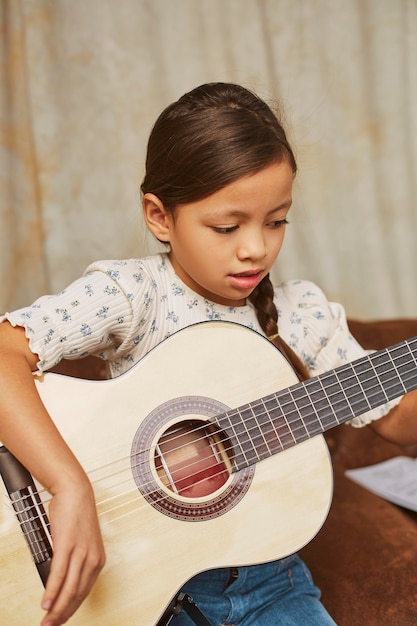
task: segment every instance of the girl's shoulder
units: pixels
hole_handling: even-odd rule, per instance
[[[346,315],[342,305],[329,301],[320,287],[308,280],[292,280],[282,284],[275,289],[275,302],[278,312],[278,327],[281,335],[291,348],[296,351],[311,372],[317,373],[334,367],[340,363],[339,354],[350,352],[350,347],[351,340],[346,321]]]
[[[152,283],[159,282],[163,276],[170,273],[171,267],[167,260],[167,254],[161,253],[141,258],[115,259],[96,261],[89,265],[85,271],[84,276],[92,275],[95,271],[103,273],[117,283],[121,284],[124,288],[129,290],[129,284],[133,287],[147,283]]]
[[[310,280],[290,280],[282,283],[274,289],[275,301],[278,309],[295,308],[299,310],[305,309],[306,310],[313,308],[323,308],[327,309],[330,305],[323,291],[318,285]]]

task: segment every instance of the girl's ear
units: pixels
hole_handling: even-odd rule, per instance
[[[166,211],[162,202],[155,194],[147,193],[143,197],[142,202],[144,218],[149,229],[158,240],[165,243],[169,243],[170,240],[169,233],[171,218],[170,214]]]

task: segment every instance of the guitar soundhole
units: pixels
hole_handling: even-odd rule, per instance
[[[191,498],[197,498],[206,496],[222,488],[229,478],[231,460],[223,442],[212,425],[197,421],[187,421],[170,427],[159,440],[155,452],[155,465],[158,476],[164,486],[180,496]]]
[[[165,515],[179,520],[196,522],[214,519],[228,512],[238,504],[247,492],[251,484],[255,470],[254,465],[236,472],[232,471],[232,445],[225,433],[219,432],[211,419],[230,408],[215,399],[199,396],[184,396],[171,399],[159,405],[143,419],[133,439],[131,449],[131,471],[138,490],[153,507]]]

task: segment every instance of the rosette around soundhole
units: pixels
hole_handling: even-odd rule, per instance
[[[216,400],[200,396],[186,396],[172,399],[158,406],[143,420],[134,437],[131,449],[131,468],[133,477],[139,491],[154,508],[171,517],[185,521],[201,521],[215,518],[226,513],[240,501],[248,490],[253,478],[254,468],[250,467],[232,474],[233,449],[230,441],[223,432],[219,431],[211,418],[226,412],[230,408]]]

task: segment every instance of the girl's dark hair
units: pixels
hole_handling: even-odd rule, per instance
[[[202,85],[187,93],[166,108],[157,119],[149,137],[145,176],[141,186],[142,193],[153,193],[160,199],[166,210],[174,212],[177,205],[201,200],[240,178],[257,172],[275,163],[288,162],[295,176],[297,168],[295,157],[282,126],[270,107],[254,93],[238,85],[227,83],[211,83]],[[259,322],[267,337],[278,334],[277,321],[278,315],[273,299],[273,286],[267,275],[249,298],[256,310]],[[291,362],[300,378],[308,378],[306,367],[278,335],[272,340]]]

